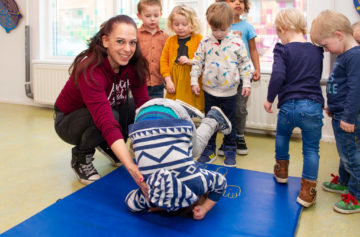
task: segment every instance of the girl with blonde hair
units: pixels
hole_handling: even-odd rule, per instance
[[[183,101],[193,106],[202,111],[204,111],[204,96],[202,91],[199,95],[193,94],[190,83],[190,73],[192,66],[192,60],[202,37],[200,33],[200,22],[194,9],[185,5],[180,5],[175,7],[170,14],[168,20],[168,25],[169,31],[175,34],[167,40],[163,49],[160,61],[160,70],[161,74],[165,79],[166,87],[166,98],[175,100],[176,99]]]

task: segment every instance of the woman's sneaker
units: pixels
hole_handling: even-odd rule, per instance
[[[107,144],[106,142],[105,142],[96,147],[97,150],[102,153],[105,157],[109,159],[112,164],[112,165],[117,167],[121,166],[121,162],[120,161],[116,156],[111,149]]]
[[[343,194],[347,194],[348,192],[348,187],[340,184],[339,185],[339,181],[338,183],[339,176],[336,176],[333,174],[330,175],[334,178],[329,182],[330,181],[324,182],[322,184],[322,188],[327,191],[337,193]]]
[[[216,160],[215,151],[214,147],[210,145],[207,145],[200,157],[198,158],[197,162],[204,163],[211,163],[215,161]]]
[[[232,127],[231,123],[227,117],[220,108],[216,106],[212,106],[211,108],[206,115],[207,118],[211,118],[216,120],[218,122],[219,126],[219,131],[226,135],[230,134]]]
[[[178,99],[176,99],[176,103],[177,102],[185,108],[185,109],[189,115],[194,121],[195,118],[195,121],[198,119],[202,120],[205,116],[201,111],[194,107]]]
[[[86,185],[91,183],[101,178],[101,177],[93,165],[92,161],[94,160],[93,156],[94,152],[86,154],[83,153],[78,151],[77,152],[75,148],[73,148],[71,164],[71,166],[75,173],[78,179],[81,183]]]
[[[358,200],[350,194],[349,193],[347,194],[341,194],[342,200],[334,204],[334,210],[340,213],[347,214],[360,213],[360,205]]]

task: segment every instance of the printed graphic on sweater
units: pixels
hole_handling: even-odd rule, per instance
[[[120,80],[118,84],[112,84],[112,86],[109,96],[108,94],[108,99],[111,105],[111,106],[115,106],[115,100],[116,102],[118,107],[124,100],[125,102],[127,94],[127,90],[129,87],[129,80],[127,79],[125,80]],[[114,94],[114,86],[116,86],[116,100],[115,99]]]

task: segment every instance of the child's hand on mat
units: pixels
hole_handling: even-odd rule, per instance
[[[198,220],[200,220],[204,218],[208,211],[207,211],[205,207],[201,205],[198,205],[194,207],[193,212],[193,219]]]
[[[192,88],[192,90],[195,95],[200,95],[200,87],[198,85],[194,85],[190,87]]]
[[[264,103],[264,107],[266,111],[266,112],[271,113],[273,113],[272,108],[272,103],[266,100]]]
[[[355,125],[354,124],[350,124],[341,120],[340,123],[340,127],[343,131],[351,133],[354,132]]]
[[[248,87],[244,87],[243,89],[242,87],[242,94],[245,98],[246,97],[250,96],[251,90],[252,89]]]
[[[207,198],[202,204],[198,205],[195,206],[193,210],[193,219],[197,220],[201,220],[202,219],[206,216],[207,212],[211,210],[216,203],[217,202],[210,200],[212,199]]]
[[[166,76],[168,77],[165,77],[165,80],[166,86],[165,86],[167,93],[171,94],[175,94],[176,91],[175,86],[170,76]]]

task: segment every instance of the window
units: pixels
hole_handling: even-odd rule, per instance
[[[257,33],[256,42],[257,49],[260,57],[260,63],[262,71],[268,72],[272,71],[271,70],[273,59],[273,49],[275,45],[279,40],[277,36],[274,23],[277,12],[282,9],[294,7],[299,9],[303,11],[306,17],[306,11],[307,7],[306,4],[307,0],[251,0],[251,6],[250,11],[247,17],[247,21],[254,26]]]
[[[75,56],[87,47],[87,40],[91,38],[98,30],[100,25],[106,20],[113,15],[113,2],[108,0],[104,1],[100,0],[52,0],[49,1],[50,35],[48,52],[50,57],[54,57]]]
[[[41,54],[44,59],[55,58],[55,59],[66,58],[71,59],[76,55],[87,47],[87,40],[91,38],[98,30],[100,25],[109,18],[117,14],[126,14],[133,18],[139,27],[142,23],[137,17],[137,5],[140,0],[40,0],[45,7],[46,14],[48,14],[43,20],[45,27],[42,35],[44,42],[40,44],[43,54]],[[251,0],[251,8],[249,14],[245,17],[249,23],[255,27],[258,37],[256,37],[256,43],[260,58],[262,72],[270,72],[273,58],[273,50],[274,46],[278,41],[274,25],[274,21],[276,14],[280,9],[294,7],[301,9],[306,15],[307,5],[307,0]],[[209,33],[205,18],[205,13],[208,6],[214,2],[214,0],[205,0],[201,1],[195,0],[163,0],[163,15],[160,24],[160,29],[166,29],[167,18],[174,6],[181,4],[186,4],[194,8],[202,22],[203,26],[203,32]]]

